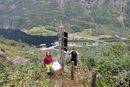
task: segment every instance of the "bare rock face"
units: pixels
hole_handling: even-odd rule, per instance
[[[10,58],[6,58],[13,63],[15,65],[22,64],[23,65],[27,63],[28,61],[29,60],[22,57],[18,56],[15,57]]]
[[[0,61],[1,63],[6,62],[16,65],[19,64],[26,64],[28,61],[29,60],[22,57],[18,56],[14,57],[8,57],[4,54],[3,50],[0,50]]]
[[[129,15],[130,15],[130,0],[128,0],[127,3],[126,10],[126,14]]]
[[[128,6],[129,1],[127,0],[82,0],[83,4],[84,2],[87,8],[89,7],[87,6],[92,6],[88,8],[90,9],[88,10],[93,10],[91,8],[95,7],[95,5],[100,8],[104,8],[104,7],[108,6],[109,10],[114,10],[111,8],[114,8],[116,12],[120,15],[124,14],[125,13],[127,8],[129,5]],[[96,9],[95,8],[95,10],[96,10]]]

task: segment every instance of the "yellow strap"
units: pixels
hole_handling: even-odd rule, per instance
[[[52,64],[47,64],[46,66],[47,72],[51,72],[50,71],[52,67]]]

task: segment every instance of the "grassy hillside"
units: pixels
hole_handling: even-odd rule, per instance
[[[0,65],[1,69],[0,67],[0,82],[4,81],[3,82],[5,83],[0,83],[1,86],[4,87],[9,87],[9,86],[18,84],[19,81],[24,80],[22,79],[30,75],[31,75],[32,71],[35,75],[35,70],[31,70],[31,68],[35,69],[37,67],[41,67],[41,60],[40,58],[42,57],[42,52],[38,51],[36,48],[28,46],[27,44],[22,43],[11,40],[8,40],[4,38],[0,37]],[[39,66],[35,66],[35,65],[38,61],[39,64]],[[7,84],[6,81],[10,80],[9,81],[11,82]],[[39,69],[43,70],[41,68]],[[36,59],[37,61],[35,61]],[[28,61],[25,61],[26,60]],[[2,84],[4,85],[1,85]]]
[[[97,87],[117,87],[115,86],[120,87],[120,86],[127,87],[128,87],[130,76],[130,69],[129,64],[130,66],[130,60],[129,55],[130,57],[130,51],[128,51],[129,47],[128,49],[127,45],[121,42],[115,42],[117,43],[113,43],[109,46],[102,46],[89,49],[91,48],[88,48],[80,50],[81,54],[79,55],[83,55],[81,57],[82,65],[83,63],[82,67],[87,71],[89,68],[90,72],[93,68],[96,68],[98,72],[97,81],[96,80]]]
[[[34,47],[20,42],[18,42],[11,40],[6,39],[2,37],[0,37],[0,87],[8,87],[12,86],[21,87],[41,87],[46,86],[48,87],[50,79],[46,77],[45,71],[43,67],[42,60],[42,58],[45,53],[45,51],[41,51]],[[57,57],[57,51],[51,51],[53,56],[56,57]]]
[[[50,77],[46,76],[45,71],[43,67],[41,59],[44,52],[40,51],[35,48],[22,43],[9,40],[6,39],[1,37],[0,40],[0,45],[1,43],[0,50],[0,61],[1,59],[0,63],[0,86],[3,87],[17,86],[18,87],[42,87],[46,86],[47,87],[51,84],[56,87],[61,84],[57,83],[57,81],[62,81],[62,85],[63,87],[70,86],[74,86],[78,85],[80,87],[81,85],[84,87],[88,86],[90,81],[90,72],[93,68],[97,68],[98,74],[96,82],[97,87],[105,87],[118,86],[123,85],[123,87],[128,87],[128,83],[130,76],[130,67],[129,69],[130,62],[129,55],[130,57],[129,47],[129,43],[120,42],[112,43],[111,45],[107,46],[100,46],[92,48],[80,48],[76,49],[79,51],[80,56],[80,60],[78,68],[76,72],[76,80],[72,81],[70,77],[70,59],[69,55],[68,57],[65,64],[65,72],[61,78],[61,76],[49,78]],[[19,61],[26,59],[28,60],[26,63],[22,62],[13,64],[12,60],[9,59],[13,57],[13,60],[19,59]],[[58,56],[57,52],[53,51],[52,50],[52,54],[55,58],[56,57]]]

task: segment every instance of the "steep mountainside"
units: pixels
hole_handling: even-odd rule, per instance
[[[0,0],[0,27],[3,28],[8,28],[23,29],[32,28],[33,26],[44,25],[50,25],[56,27],[58,27],[61,19],[66,29],[66,30],[70,32],[73,32],[80,31],[87,28],[87,29],[92,28],[95,35],[96,34],[116,34],[114,33],[124,35],[129,34],[130,30],[129,28],[130,26],[130,0],[55,0],[57,1],[53,0]]]

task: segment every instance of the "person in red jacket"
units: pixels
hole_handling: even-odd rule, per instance
[[[50,52],[48,50],[43,58],[44,67],[46,68],[48,76],[49,75],[50,75],[52,70],[52,66],[53,58]]]

